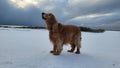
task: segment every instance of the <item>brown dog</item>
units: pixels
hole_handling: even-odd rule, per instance
[[[49,31],[49,36],[50,40],[53,44],[53,50],[51,51],[49,51],[55,55],[59,55],[61,52],[63,48],[64,43],[65,44],[70,44],[71,45],[71,49],[67,51],[70,52],[74,52],[74,51],[77,46],[77,49],[75,53],[78,54],[80,54],[81,42],[81,31],[90,32],[103,32],[103,30],[96,30],[84,27],[80,27],[80,28],[76,26],[70,25],[64,25],[60,23],[58,23],[56,18],[55,17],[52,13],[42,13],[42,17],[45,21],[47,26],[47,28]]]
[[[72,25],[63,25],[57,22],[57,21],[54,15],[50,13],[42,13],[42,18],[46,21],[47,27],[47,28],[49,31],[49,37],[52,42],[54,46],[53,45],[53,50],[50,52],[53,53],[55,55],[59,55],[61,52],[63,48],[63,44],[69,44],[67,43],[71,44],[71,50],[68,50],[68,52],[73,52],[74,51],[76,46],[77,46],[77,49],[76,54],[79,54],[80,52],[81,45],[80,41],[81,39],[81,35],[80,28]]]
[[[70,44],[71,46],[71,50],[68,50],[68,52],[72,52],[76,49],[74,48],[77,47],[77,51],[74,53],[79,54],[80,53],[81,43],[81,35],[80,28],[76,26],[70,25],[63,25],[60,23],[55,23],[53,26],[52,33],[53,31],[54,35],[53,37],[52,35],[53,39],[56,39],[51,41],[54,43],[52,44],[57,45],[57,49],[54,51],[58,51],[54,53],[57,54],[59,54],[63,48],[63,45],[66,44]]]

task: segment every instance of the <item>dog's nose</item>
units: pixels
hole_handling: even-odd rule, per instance
[[[44,12],[40,13],[42,14],[42,19],[46,20],[46,18],[44,16],[45,13]]]
[[[43,15],[46,13],[42,12],[42,16]]]

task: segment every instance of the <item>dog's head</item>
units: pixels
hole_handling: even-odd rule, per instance
[[[43,11],[42,15],[42,19],[45,20],[46,26],[47,24],[47,29],[51,31],[53,26],[53,24],[57,23],[57,21],[55,17],[52,13],[44,13]]]
[[[61,32],[63,29],[63,25],[61,23],[57,23],[53,25],[53,30],[52,28],[53,32]]]
[[[51,20],[55,19],[55,16],[51,13],[44,13],[43,11],[42,15],[42,19],[47,20]]]

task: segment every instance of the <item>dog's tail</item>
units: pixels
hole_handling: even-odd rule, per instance
[[[80,30],[84,32],[89,32],[98,33],[102,33],[106,31],[102,29],[94,29],[86,27],[84,27],[80,26]]]

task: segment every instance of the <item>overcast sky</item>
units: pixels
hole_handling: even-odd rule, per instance
[[[120,0],[0,0],[0,24],[2,25],[6,24],[7,25],[31,25],[35,26],[44,25],[44,21],[41,18],[41,12],[47,12],[55,14],[58,20],[63,23],[66,24],[73,24],[83,26],[113,26],[120,27]]]

